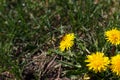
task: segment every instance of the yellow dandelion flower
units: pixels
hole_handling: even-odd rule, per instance
[[[115,73],[120,76],[120,54],[117,55],[112,57],[111,60],[111,66],[110,67],[112,72]]]
[[[94,53],[90,55],[88,55],[86,60],[84,61],[89,63],[85,66],[88,66],[89,70],[92,70],[96,72],[97,73],[98,72],[105,71],[106,70],[108,65],[110,61],[109,62],[109,58],[104,56],[104,53],[100,52],[95,52],[97,53]]]
[[[68,50],[74,45],[74,40],[75,36],[74,33],[68,33],[70,34],[66,34],[62,39],[60,43],[60,46],[59,47],[61,51],[64,51],[65,49]]]
[[[120,31],[115,28],[111,30],[105,32],[105,34],[107,41],[115,45],[119,45],[120,43]]]

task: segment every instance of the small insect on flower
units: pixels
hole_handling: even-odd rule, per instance
[[[117,73],[115,74],[120,76],[120,54],[117,55],[112,57],[111,60],[111,66],[110,67],[112,72],[115,73]]]
[[[61,51],[64,51],[65,49],[68,50],[74,45],[74,40],[75,36],[74,33],[68,33],[70,34],[66,34],[65,37],[64,35],[60,43],[60,46],[59,47]]]
[[[91,70],[95,71],[95,73],[99,72],[104,71],[106,70],[108,65],[110,61],[109,62],[109,58],[104,56],[104,53],[100,52],[95,52],[97,53],[93,53],[90,55],[88,55],[86,60],[84,61],[89,63],[85,66],[88,66],[89,70]]]
[[[120,31],[115,28],[114,29],[106,31],[105,30],[105,34],[107,41],[114,45],[119,45],[120,43]]]

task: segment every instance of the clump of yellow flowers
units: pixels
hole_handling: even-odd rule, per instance
[[[87,55],[87,57],[85,61],[87,63],[86,65],[90,71],[91,70],[95,72],[95,73],[105,71],[108,69],[106,68],[110,68],[111,71],[117,75],[120,76],[120,54],[118,54],[109,58],[110,57],[104,56],[106,55],[102,52],[97,52],[93,53],[89,54],[91,55]],[[118,28],[114,28],[112,29],[104,32],[104,33],[106,40],[112,44],[113,45],[120,45],[120,30],[116,29]],[[62,51],[68,50],[74,45],[74,41],[75,37],[74,33],[70,33],[68,34],[67,34],[64,36],[63,37],[61,41],[60,40],[60,44],[59,48],[61,52]]]
[[[110,67],[111,71],[117,75],[120,76],[120,54],[114,55],[116,56],[111,57],[110,61],[109,58],[104,56],[104,53],[100,52],[95,52],[97,53],[93,53],[90,55],[88,55],[86,60],[84,61],[88,63],[86,66],[88,66],[89,71],[90,70],[93,70],[95,73],[104,71],[108,68]]]
[[[60,46],[59,47],[61,51],[64,51],[65,49],[68,50],[74,45],[74,40],[75,36],[74,33],[68,33],[70,34],[66,34],[65,37],[64,35],[60,43]]]
[[[115,56],[111,57],[110,61],[109,58],[104,56],[104,53],[100,52],[95,52],[97,53],[91,53],[91,55],[88,55],[86,60],[84,61],[89,63],[85,66],[88,66],[88,69],[91,70],[95,71],[96,73],[99,72],[105,71],[110,65],[111,72],[112,71],[113,73],[117,73],[115,74],[120,76],[120,54],[118,54]],[[119,30],[115,28],[112,29],[107,31],[105,31],[105,34],[107,41],[114,45],[119,45],[120,43],[120,30]]]
[[[89,70],[92,70],[96,72],[97,73],[98,72],[105,71],[106,70],[108,65],[110,61],[109,62],[109,58],[104,56],[104,53],[100,52],[95,52],[97,53],[93,53],[90,55],[88,55],[86,60],[84,61],[89,63],[87,65],[89,68]]]
[[[120,31],[115,28],[114,29],[106,31],[105,34],[107,41],[114,45],[119,45],[120,43]]]

